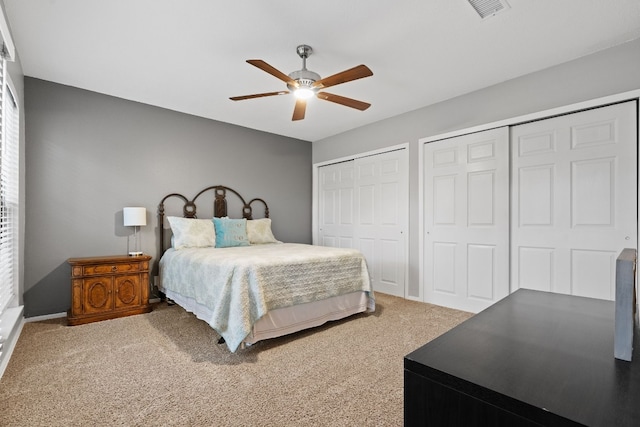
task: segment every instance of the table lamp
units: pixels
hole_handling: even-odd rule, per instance
[[[139,246],[138,231],[138,227],[142,226],[146,226],[146,208],[142,207],[123,207],[123,218],[124,226],[130,226],[134,227],[134,246],[133,250],[130,250],[128,254],[130,256],[139,256],[143,254]]]

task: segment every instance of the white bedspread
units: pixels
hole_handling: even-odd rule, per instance
[[[367,291],[370,299],[369,310],[373,311],[375,306],[365,257],[357,250],[287,243],[225,248],[198,248],[175,250],[169,249],[160,260],[161,290],[169,290],[209,308],[212,314],[210,319],[205,319],[225,340],[230,350],[234,352],[251,330],[255,322],[271,310],[328,298],[357,291]]]

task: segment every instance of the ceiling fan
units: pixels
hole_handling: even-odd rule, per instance
[[[322,78],[316,73],[306,69],[306,59],[312,54],[312,48],[307,45],[299,45],[296,52],[302,59],[302,69],[291,73],[288,76],[260,59],[247,60],[248,63],[270,74],[286,83],[288,90],[232,97],[230,99],[235,101],[293,93],[296,98],[296,102],[292,119],[294,121],[304,119],[307,99],[314,96],[318,98],[363,111],[367,109],[372,104],[322,91],[322,89],[373,75],[372,71],[365,65],[360,65],[327,77]]]

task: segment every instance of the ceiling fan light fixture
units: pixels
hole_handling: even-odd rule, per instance
[[[294,92],[294,96],[299,99],[308,99],[312,98],[315,94],[315,92],[312,88],[302,86],[302,87],[297,88]]]

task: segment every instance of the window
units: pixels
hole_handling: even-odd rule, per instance
[[[1,60],[2,68],[0,72],[2,88],[0,114],[1,118],[0,125],[0,314],[15,301],[18,279],[18,225],[19,197],[18,186],[19,180],[18,169],[19,147],[18,106],[8,81],[5,77],[5,61]]]
[[[7,72],[6,61],[12,61],[15,57],[15,50],[4,12],[0,7],[0,378],[3,373],[18,336],[21,325],[22,307],[18,305],[19,261],[19,156],[19,111],[14,90]]]

